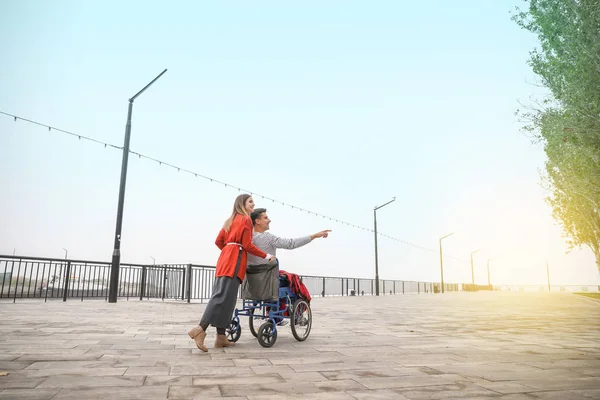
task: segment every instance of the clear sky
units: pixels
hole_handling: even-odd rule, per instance
[[[514,112],[533,95],[545,94],[525,61],[537,38],[514,25],[508,12],[525,3],[517,0],[404,1],[257,2],[149,2],[35,1],[0,1],[0,110],[122,146],[129,98],[165,68],[169,71],[136,100],[133,111],[132,150],[284,202],[286,206],[255,197],[257,205],[266,207],[272,220],[271,233],[291,238],[329,228],[333,235],[297,250],[278,253],[284,269],[308,275],[374,277],[373,233],[289,208],[288,203],[367,228],[373,227],[373,207],[396,197],[396,201],[378,211],[378,231],[432,250],[428,251],[382,237],[379,241],[380,277],[390,279],[439,281],[438,237],[454,232],[444,243],[446,282],[470,282],[469,252],[474,251],[476,282],[487,282],[486,260],[491,258],[492,284],[545,283],[545,260],[549,261],[552,282],[566,284],[600,284],[591,251],[578,249],[566,256],[566,244],[543,199],[547,194],[539,183],[545,157],[542,149],[523,134]],[[66,247],[71,258],[109,261],[112,253],[122,152],[0,115],[0,253],[62,258]],[[123,226],[122,261],[141,263],[189,263],[214,265],[219,253],[213,242],[239,191],[132,155],[129,166]]]

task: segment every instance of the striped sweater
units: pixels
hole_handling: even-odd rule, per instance
[[[291,250],[305,245],[311,242],[311,240],[309,236],[293,239],[280,238],[268,232],[259,233],[254,231],[253,236],[253,244],[266,253],[276,256],[276,248]],[[253,255],[248,252],[248,265],[258,265],[265,264],[265,259]]]

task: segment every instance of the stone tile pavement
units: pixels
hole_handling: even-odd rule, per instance
[[[126,301],[110,304],[101,300],[40,302],[36,300],[21,300],[16,303],[0,302],[0,370],[9,374],[0,378],[0,399],[226,399],[234,400],[301,399],[358,400],[385,399],[496,399],[500,400],[549,399],[583,400],[600,399],[600,302],[572,294],[562,293],[534,293],[482,292],[370,297],[319,298],[313,299],[313,329],[307,341],[297,343],[287,326],[280,329],[276,344],[271,349],[263,349],[247,329],[247,320],[242,320],[243,334],[235,347],[200,353],[186,334],[199,318],[205,305],[155,301]],[[214,334],[212,329],[206,341],[211,348]]]

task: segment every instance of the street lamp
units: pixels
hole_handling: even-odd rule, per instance
[[[487,260],[487,266],[488,282],[488,286],[490,286],[490,273],[489,264],[492,259],[493,261],[493,258]]]
[[[547,259],[546,262],[546,267],[547,277],[548,291],[551,292],[550,278],[549,273],[549,267]]]
[[[68,251],[67,249],[63,248],[62,248],[65,252],[65,261],[67,259]]]
[[[153,259],[153,265],[155,265],[155,258],[151,256],[149,257]]]
[[[440,260],[441,280],[441,293],[444,293],[444,283],[443,264],[442,245],[442,240],[454,234],[455,233],[451,233],[449,234],[444,236],[439,239],[440,256]]]
[[[378,262],[378,258],[377,235],[377,228],[376,211],[381,208],[393,202],[394,202],[396,197],[392,197],[394,198],[390,201],[380,206],[378,206],[374,207],[374,227],[375,249],[375,277],[376,281],[375,283],[376,295],[379,296],[379,285]]]
[[[470,253],[471,270],[472,274],[472,283],[474,286],[474,275],[473,258],[473,254],[474,254],[480,251],[479,249]]]
[[[120,182],[116,228],[110,278],[109,291],[109,303],[117,303],[120,262],[120,257],[121,233],[123,213],[125,189],[126,182],[129,148],[131,132],[131,123],[132,109],[134,100],[165,73],[168,70],[166,69],[162,72],[141,90],[131,98],[129,100],[128,112],[124,143]]]

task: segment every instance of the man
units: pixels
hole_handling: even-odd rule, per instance
[[[253,244],[260,249],[276,257],[276,249],[295,249],[303,246],[309,243],[316,238],[327,238],[330,230],[324,230],[311,235],[293,239],[281,238],[268,232],[271,220],[268,217],[266,208],[257,208],[251,213],[251,217],[254,228],[253,237]],[[248,265],[247,274],[242,290],[244,298],[251,298],[259,300],[266,300],[270,298],[278,298],[279,282],[278,273],[273,264],[265,264],[265,260],[254,256],[248,253]],[[257,275],[256,281],[252,281],[255,275],[262,273],[264,278],[259,280]],[[267,274],[267,279],[264,279],[265,274]]]
[[[277,248],[286,249],[290,250],[301,247],[309,243],[316,238],[328,238],[328,233],[332,230],[324,230],[311,235],[293,239],[289,239],[281,238],[267,232],[271,221],[267,215],[265,208],[256,208],[251,214],[251,218],[254,226],[253,239],[253,244],[260,249],[274,256]],[[248,254],[248,265],[257,265],[264,264],[264,259]]]

